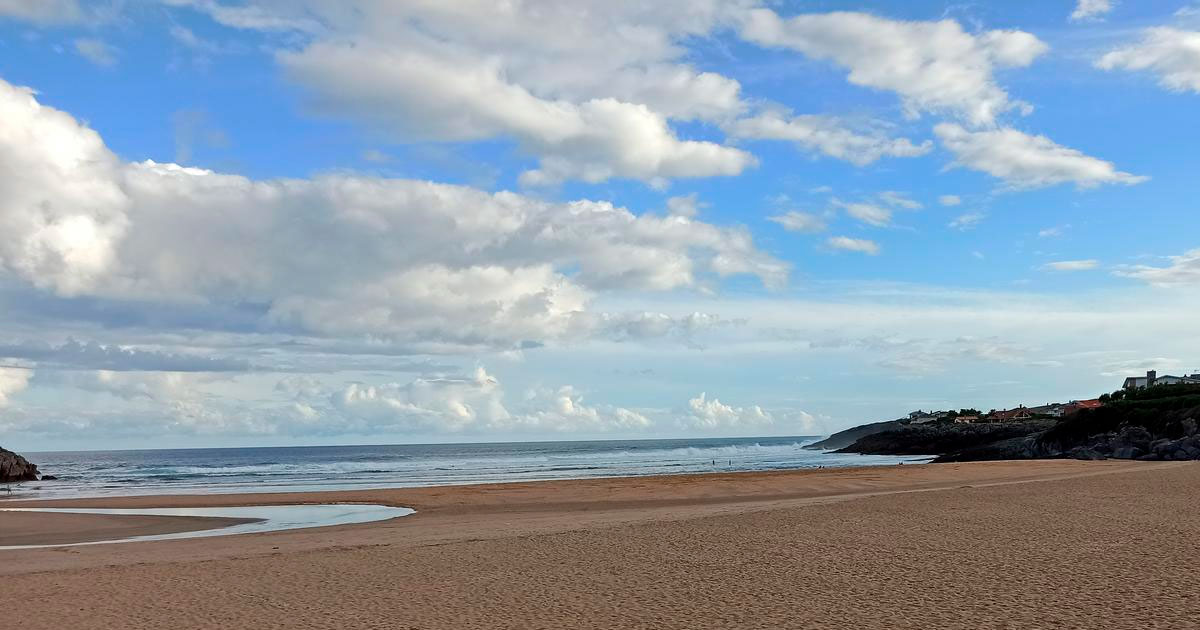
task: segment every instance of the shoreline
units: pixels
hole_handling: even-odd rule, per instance
[[[1200,482],[1200,463],[1041,460],[566,481],[326,493],[111,498],[41,502],[112,507],[360,502],[414,507],[415,515],[370,523],[204,538],[0,552],[0,573],[21,584],[21,595],[8,603],[8,612],[25,629],[140,629],[413,627],[431,630],[474,628],[860,628],[864,627],[968,629],[1022,627],[1186,628],[1194,619],[1200,509],[1191,490]]]
[[[1149,467],[1142,462],[1076,462],[1069,459],[958,464],[874,466],[776,471],[745,471],[555,480],[311,492],[107,496],[61,499],[17,499],[0,501],[0,508],[184,508],[364,503],[416,509],[416,514],[404,518],[406,525],[451,521],[459,517],[471,522],[483,516],[585,515],[594,520],[622,522],[630,518],[691,518],[711,514],[851,500],[883,495],[941,491],[964,487],[984,487],[1118,473]],[[44,512],[0,512],[0,545],[53,545],[202,530],[239,524],[245,520],[213,517],[75,514]],[[292,532],[328,530],[346,526],[298,529]],[[236,536],[242,538],[280,534],[270,532]]]

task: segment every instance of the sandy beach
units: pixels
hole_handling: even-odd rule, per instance
[[[23,628],[818,628],[1177,628],[1200,627],[1199,505],[1200,465],[1179,463],[1037,461],[592,480],[303,494],[138,497],[42,502],[59,507],[168,507],[350,502],[414,507],[415,515],[378,523],[215,538],[0,552],[0,573],[17,586],[5,600],[6,619]],[[60,542],[76,537],[143,531],[148,517],[0,513],[0,545]],[[37,502],[0,500],[0,507],[36,506]]]

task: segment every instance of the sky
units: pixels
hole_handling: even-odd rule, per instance
[[[0,445],[29,450],[823,434],[919,409],[1000,408],[1086,398],[1117,389],[1127,374],[1200,372],[1200,252],[1194,150],[1200,143],[1200,5],[1183,0],[844,1],[666,0],[655,2],[296,0],[0,0]]]

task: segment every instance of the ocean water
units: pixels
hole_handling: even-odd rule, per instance
[[[817,437],[773,437],[600,441],[404,445],[46,452],[25,454],[45,474],[57,476],[58,480],[26,483],[14,488],[13,497],[46,498],[122,495],[301,491],[473,484],[479,483],[735,471],[754,471],[892,464],[925,461],[920,458],[838,454],[802,449]]]

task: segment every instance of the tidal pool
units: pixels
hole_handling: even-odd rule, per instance
[[[316,505],[289,505],[234,507],[153,508],[0,508],[0,511],[120,515],[180,516],[191,517],[220,517],[246,519],[257,519],[251,522],[192,531],[131,537],[108,540],[60,544],[0,546],[0,550],[27,549],[166,540],[232,535],[373,522],[410,515],[415,511],[411,509],[367,504],[320,504]]]

